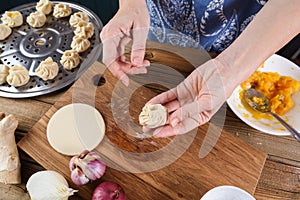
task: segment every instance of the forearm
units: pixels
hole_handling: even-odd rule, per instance
[[[125,6],[123,5],[129,4],[130,4],[130,5],[132,8],[137,7],[143,6],[146,7],[146,0],[119,0],[119,7],[121,8]]]
[[[223,52],[215,59],[220,62],[235,76],[226,81],[235,88],[239,84],[250,76],[266,59],[277,51],[300,32],[300,14],[299,10],[300,4],[300,0],[288,0],[284,1],[280,0],[269,0],[239,37]]]

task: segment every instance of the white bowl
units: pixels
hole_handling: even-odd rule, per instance
[[[208,191],[201,199],[202,200],[255,200],[255,198],[247,192],[237,187],[233,186],[218,186]]]

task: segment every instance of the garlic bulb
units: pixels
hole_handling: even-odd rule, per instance
[[[103,162],[98,154],[94,152],[85,151],[80,154],[81,155],[75,156],[70,160],[69,166],[71,173],[71,178],[73,182],[77,185],[83,185],[89,182],[89,180],[96,180],[100,178],[104,175],[106,168],[106,166],[104,162]]]
[[[57,172],[49,170],[44,170],[46,171],[41,171],[34,174],[30,177],[26,185],[27,190],[32,200],[67,200],[69,196],[72,196],[78,190],[74,190],[68,187],[68,184],[66,180],[62,175]]]

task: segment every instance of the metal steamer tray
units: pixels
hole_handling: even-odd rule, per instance
[[[72,14],[68,17],[57,19],[50,13],[47,17],[47,22],[42,28],[32,28],[26,23],[26,19],[31,13],[36,11],[35,7],[37,3],[31,3],[16,7],[10,10],[16,11],[20,11],[23,16],[23,25],[19,27],[13,28],[13,32],[6,40],[0,41],[0,59],[2,63],[10,67],[17,65],[21,65],[25,67],[29,70],[30,80],[26,85],[17,88],[6,84],[0,85],[0,97],[20,98],[31,97],[45,94],[56,91],[64,87],[69,85],[79,78],[82,73],[97,60],[101,53],[101,44],[99,34],[103,26],[101,21],[95,13],[88,9],[80,5],[72,3],[56,1],[52,1],[55,4],[61,3],[69,5],[72,10]],[[89,17],[90,22],[93,23],[95,29],[93,37],[88,40],[90,40],[91,46],[84,52],[80,54],[81,63],[78,67],[70,71],[64,69],[60,63],[61,56],[65,50],[69,50],[74,34],[74,28],[71,27],[69,23],[69,19],[71,15],[79,11],[86,13]],[[44,81],[35,75],[35,70],[41,62],[48,57],[51,57],[59,66],[59,74],[52,80]]]

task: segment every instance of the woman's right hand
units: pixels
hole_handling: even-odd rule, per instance
[[[146,66],[150,65],[150,61],[144,60],[146,41],[148,34],[150,23],[150,19],[146,3],[144,0],[120,0],[120,8],[116,14],[108,23],[103,29],[100,34],[101,39],[103,44],[103,63],[108,67],[112,74],[122,81],[125,85],[129,85],[129,79],[127,74],[133,74],[146,73],[147,71]],[[126,59],[124,55],[125,51],[125,46],[132,40],[131,58],[130,61],[126,61]]]

